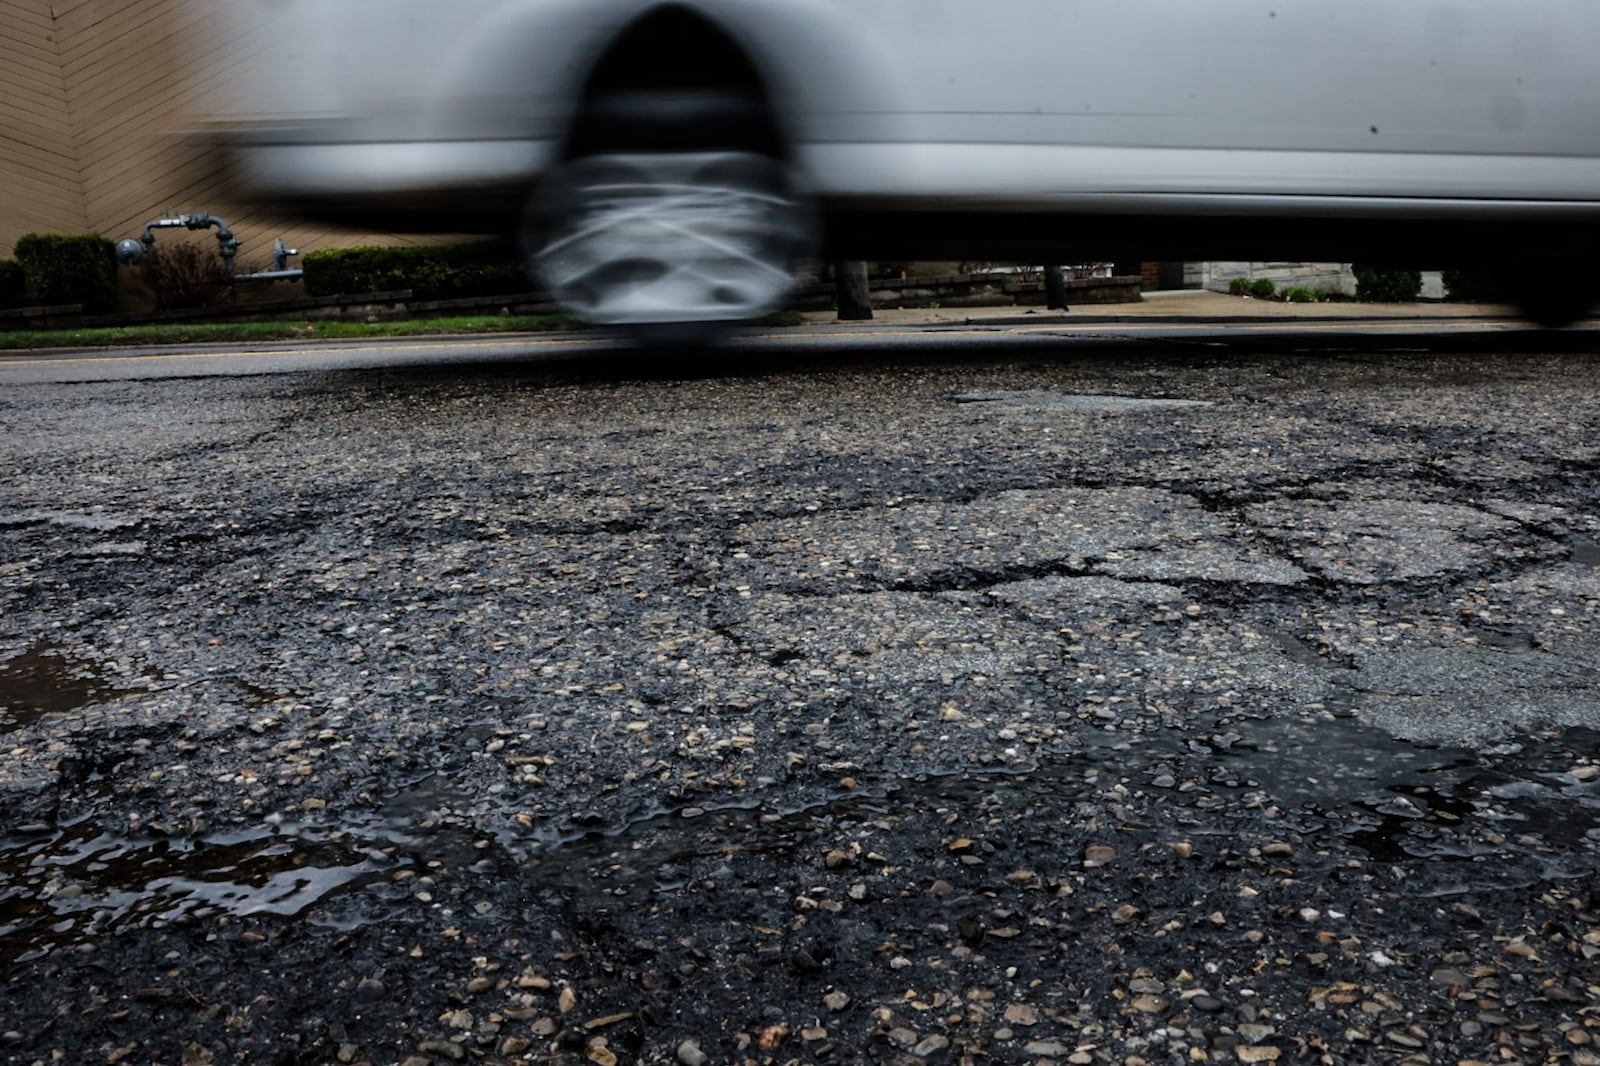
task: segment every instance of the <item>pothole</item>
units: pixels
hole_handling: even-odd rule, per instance
[[[625,824],[561,832],[520,831],[515,819],[472,809],[456,784],[440,774],[401,787],[384,805],[338,824],[295,824],[281,820],[183,838],[107,832],[92,815],[72,826],[14,837],[0,848],[0,964],[90,945],[102,935],[230,916],[293,920],[342,929],[396,920],[409,908],[428,905],[433,871],[464,870],[472,883],[503,883],[510,894],[550,893],[629,904],[693,890],[735,854],[761,854],[780,867],[813,861],[858,826],[871,825],[897,848],[920,848],[928,826],[958,817],[1009,819],[1026,828],[1047,863],[1067,861],[1048,841],[1087,824],[1126,825],[1150,839],[1161,831],[1230,840],[1260,834],[1295,840],[1333,864],[1350,855],[1385,864],[1426,864],[1434,891],[1448,894],[1456,883],[1490,888],[1580,877],[1600,848],[1600,733],[1578,729],[1526,737],[1495,753],[1410,744],[1350,718],[1323,712],[1301,718],[1224,720],[1208,728],[1135,735],[1095,730],[1024,771],[934,773],[871,784],[786,808],[756,794],[719,808],[655,809]]]

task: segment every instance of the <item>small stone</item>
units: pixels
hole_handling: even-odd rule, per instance
[[[1267,857],[1280,858],[1291,857],[1294,853],[1293,846],[1285,842],[1276,841],[1265,845],[1262,849],[1262,854]]]
[[[832,1011],[837,1012],[845,1010],[851,1004],[851,998],[847,993],[840,991],[833,991],[823,995],[823,1003]]]
[[[1107,845],[1091,845],[1085,849],[1082,865],[1086,868],[1096,868],[1107,864],[1117,859],[1117,852],[1115,848]]]
[[[1173,844],[1173,851],[1180,859],[1190,859],[1194,854],[1194,847],[1192,843],[1188,841],[1180,841]]]
[[[1214,1013],[1220,1011],[1224,1008],[1223,1002],[1209,995],[1202,994],[1192,997],[1188,1002],[1195,1009],[1207,1013]]]
[[[616,1066],[619,1058],[604,1044],[596,1042],[588,1047],[586,1053],[586,1058],[597,1066]]]
[[[417,1045],[417,1050],[424,1054],[438,1056],[454,1061],[460,1061],[466,1059],[466,1053],[460,1044],[450,1040],[436,1038],[422,1041]]]
[[[466,992],[470,995],[477,995],[489,990],[495,986],[495,979],[485,976],[480,976],[472,979],[466,984]]]
[[[942,1035],[935,1034],[927,1037],[918,1042],[912,1049],[912,1054],[922,1058],[926,1058],[938,1052],[943,1050],[949,1046],[949,1040]]]
[[[686,1039],[677,1046],[676,1053],[677,1061],[683,1066],[706,1066],[710,1059],[701,1049],[698,1042],[692,1039]]]
[[[1281,1049],[1275,1046],[1267,1045],[1243,1045],[1236,1048],[1234,1053],[1239,1060],[1246,1063],[1277,1062],[1281,1055]]]
[[[1023,1003],[1013,1003],[1004,1010],[1004,1017],[1007,1022],[1016,1025],[1031,1026],[1037,1024],[1038,1020],[1037,1011],[1031,1005]]]

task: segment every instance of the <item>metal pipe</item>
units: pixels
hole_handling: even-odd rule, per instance
[[[230,275],[235,275],[234,261],[240,243],[225,220],[208,213],[196,213],[164,218],[148,222],[144,227],[142,241],[147,249],[153,248],[155,239],[153,230],[160,228],[186,228],[192,230],[203,230],[216,226],[219,249]]]
[[[303,277],[303,269],[287,267],[288,256],[299,255],[299,250],[286,247],[281,237],[276,240],[273,254],[274,270],[245,274],[236,273],[236,258],[240,242],[224,219],[209,213],[201,212],[160,218],[146,223],[140,240],[136,242],[131,238],[125,238],[117,243],[118,259],[129,265],[137,265],[154,247],[156,229],[179,228],[202,230],[215,227],[219,250],[230,278],[238,280],[286,280]]]
[[[232,275],[233,280],[286,280],[302,278],[304,271],[300,268],[291,268],[291,269],[263,271],[247,274],[238,274]]]

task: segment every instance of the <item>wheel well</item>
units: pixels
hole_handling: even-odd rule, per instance
[[[765,83],[747,53],[725,30],[704,16],[680,4],[665,4],[636,19],[611,43],[593,67],[584,85],[585,98],[622,91],[693,90],[730,90],[764,101],[768,100]]]
[[[670,3],[655,8],[630,23],[602,52],[587,75],[564,153],[568,158],[624,145],[658,151],[671,147],[674,132],[695,131],[693,136],[779,156],[786,154],[786,139],[782,137],[766,83],[746,50],[722,27],[684,4]]]

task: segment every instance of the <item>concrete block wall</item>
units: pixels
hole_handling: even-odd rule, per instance
[[[1185,264],[1185,287],[1201,288],[1225,293],[1231,281],[1241,277],[1252,281],[1265,278],[1272,281],[1277,288],[1302,287],[1318,292],[1354,296],[1356,291],[1355,279],[1349,263],[1236,262],[1208,261]]]

